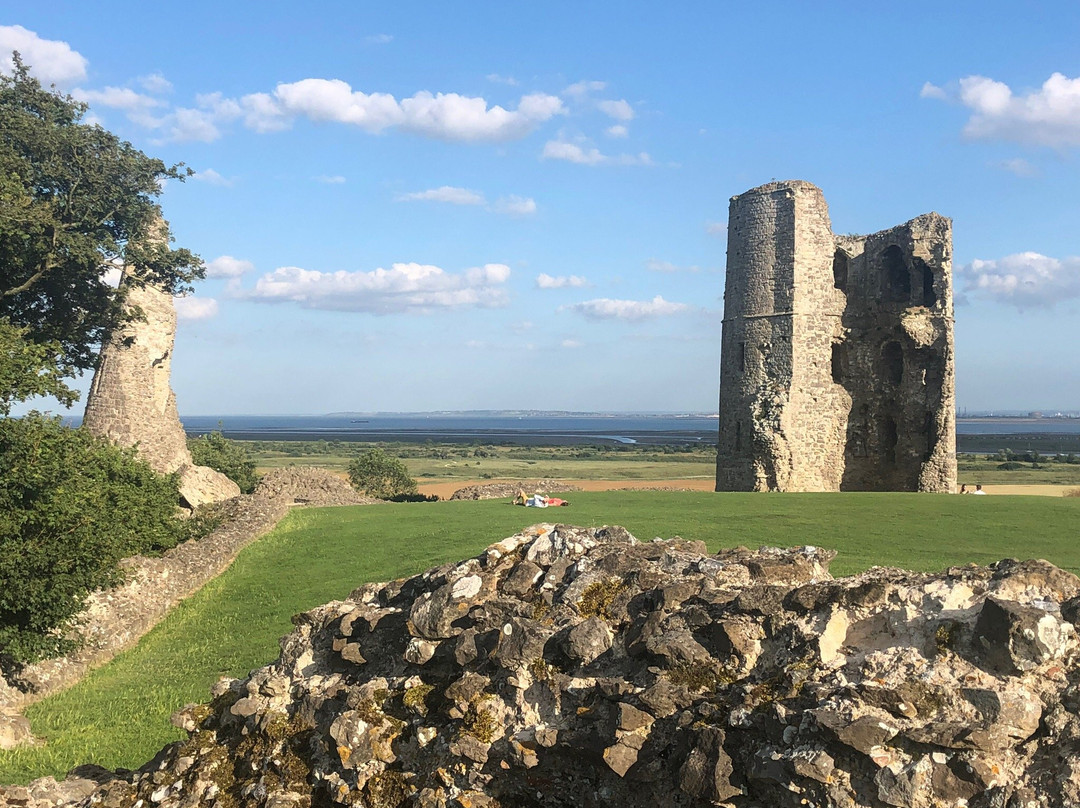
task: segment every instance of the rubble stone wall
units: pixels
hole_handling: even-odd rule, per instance
[[[950,220],[933,213],[871,236],[834,236],[823,192],[805,181],[772,182],[731,199],[727,275],[721,356],[717,490],[826,491],[845,490],[951,491],[956,484]]]
[[[88,397],[83,423],[85,429],[120,446],[137,447],[138,454],[161,474],[178,473],[181,496],[191,508],[239,496],[239,487],[224,475],[206,467],[194,465],[186,443],[186,436],[178,415],[175,396],[170,386],[171,361],[177,322],[174,302],[170,294],[153,286],[132,284],[129,274],[125,274],[126,304],[129,311],[137,309],[141,316],[117,329],[102,350]]]

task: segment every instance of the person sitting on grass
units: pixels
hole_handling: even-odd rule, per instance
[[[986,495],[987,492],[984,491],[981,484],[976,484],[976,490],[972,493],[976,495]]]

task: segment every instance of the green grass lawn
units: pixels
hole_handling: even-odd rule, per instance
[[[187,702],[207,700],[209,686],[222,674],[241,676],[276,657],[278,638],[290,630],[289,616],[330,600],[345,597],[357,584],[412,574],[441,563],[473,556],[491,543],[537,521],[559,521],[581,525],[622,524],[641,540],[675,535],[707,541],[709,547],[812,544],[838,549],[833,574],[848,574],[879,563],[929,571],[972,561],[984,563],[1008,556],[1041,557],[1080,573],[1080,547],[1075,539],[1080,516],[1080,498],[976,497],[906,494],[730,494],[625,491],[569,494],[571,507],[543,511],[510,506],[503,500],[302,510],[292,512],[274,532],[244,550],[227,572],[183,603],[133,649],[87,677],[76,686],[25,711],[45,746],[0,753],[0,783],[24,782],[46,774],[61,775],[76,764],[94,762],[111,768],[138,766],[180,733],[168,724],[170,714]]]

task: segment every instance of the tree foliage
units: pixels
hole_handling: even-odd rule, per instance
[[[204,275],[200,259],[186,249],[170,249],[167,228],[161,230],[158,197],[165,179],[183,180],[190,172],[181,165],[170,166],[148,156],[100,126],[83,123],[87,105],[40,85],[15,53],[13,75],[0,76],[0,258],[0,318],[25,331],[23,338],[55,354],[57,369],[67,372],[93,368],[98,347],[113,327],[124,318],[122,292],[103,281],[103,272],[110,267],[128,266],[136,270],[132,283],[152,283],[175,294],[188,289],[191,281]]]
[[[188,440],[188,446],[195,464],[209,467],[223,474],[238,484],[242,493],[249,494],[253,492],[257,484],[256,464],[242,444],[225,438],[219,430]]]
[[[404,463],[397,458],[389,456],[382,449],[372,449],[352,460],[348,468],[350,481],[354,488],[366,495],[381,499],[389,499],[397,495],[417,493],[417,483],[410,475]]]
[[[20,419],[0,418],[0,582],[0,659],[30,661],[68,650],[73,645],[69,632],[71,619],[83,608],[89,592],[118,583],[121,576],[117,562],[130,555],[165,550],[186,537],[185,524],[175,517],[178,494],[175,478],[158,475],[131,450],[122,450],[79,429],[64,427],[59,420],[32,414]]]
[[[66,385],[63,379],[71,374],[73,370],[62,361],[60,346],[54,342],[33,342],[27,339],[27,330],[12,325],[0,318],[0,416],[8,415],[12,404],[36,396],[52,395],[67,407],[78,398],[77,393]]]

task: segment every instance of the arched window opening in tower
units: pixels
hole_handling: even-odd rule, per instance
[[[898,430],[896,422],[891,416],[886,416],[884,420],[882,440],[883,454],[885,461],[889,463],[896,463],[896,452],[898,441]]]
[[[841,384],[845,375],[846,350],[843,343],[836,342],[832,344],[831,361],[831,374],[833,382],[837,384]]]
[[[901,249],[895,245],[890,245],[882,254],[882,296],[886,302],[895,302],[906,303],[910,301],[911,293],[911,277]]]
[[[921,270],[922,290],[922,301],[923,305],[929,308],[933,308],[937,302],[937,296],[934,287],[934,273],[932,268],[920,260],[916,258],[916,265]]]
[[[848,254],[841,249],[837,249],[834,255],[833,266],[833,278],[834,288],[846,293],[848,277],[849,259]]]
[[[895,385],[900,384],[903,378],[904,366],[904,357],[901,345],[895,341],[888,341],[883,347],[881,352],[882,368],[882,374],[888,383]]]

